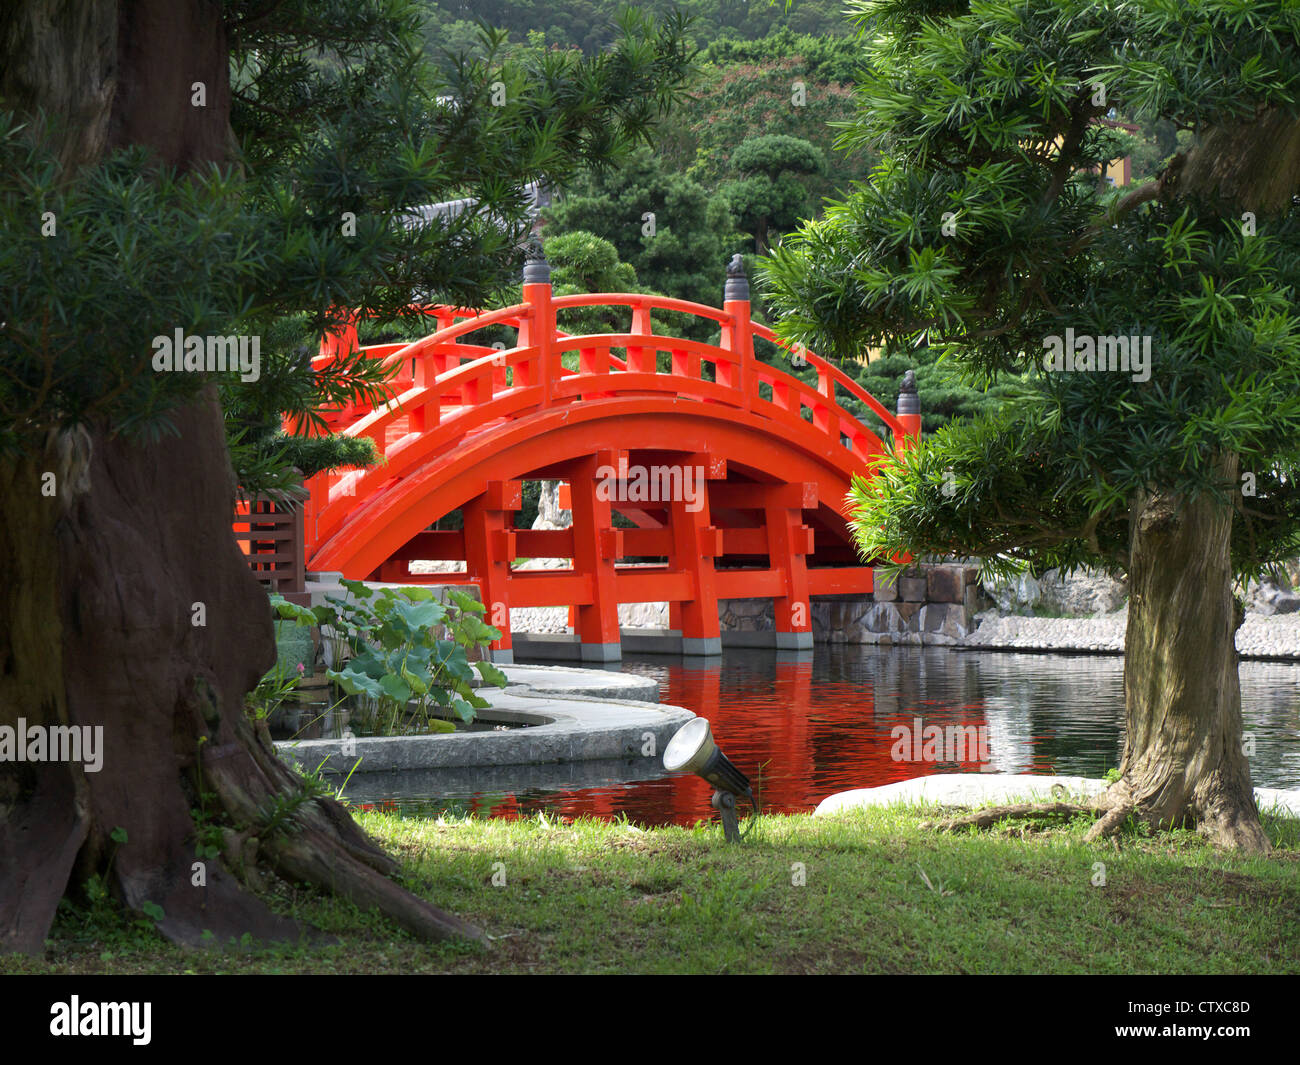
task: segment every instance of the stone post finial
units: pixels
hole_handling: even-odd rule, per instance
[[[536,235],[531,235],[526,242],[526,258],[522,279],[524,284],[543,283],[548,285],[551,281],[551,273],[549,264],[544,255],[541,242]]]
[[[749,301],[750,297],[749,284],[744,269],[743,258],[740,253],[736,253],[729,262],[726,273],[726,281],[724,289],[724,301],[741,300]]]
[[[896,411],[898,415],[920,414],[919,396],[917,390],[914,370],[909,370],[905,372],[898,396]]]

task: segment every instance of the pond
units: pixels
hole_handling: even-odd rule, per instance
[[[810,811],[829,794],[935,773],[988,771],[1100,777],[1118,763],[1123,741],[1122,658],[1099,656],[977,653],[940,649],[824,646],[809,654],[728,650],[721,660],[687,660],[655,656],[626,658],[619,669],[656,678],[663,702],[684,706],[709,719],[720,747],[760,788],[764,809],[774,812]],[[513,773],[405,774],[401,784],[385,775],[354,776],[346,792],[350,800],[426,816],[445,809],[504,818],[544,812],[561,817],[625,815],[641,825],[690,824],[709,814],[709,786],[694,776],[647,778],[662,772],[657,758],[630,763],[514,768]],[[1244,729],[1253,736],[1252,779],[1256,786],[1300,789],[1300,665],[1245,661],[1241,666]],[[919,727],[939,726],[945,737],[978,735],[985,745],[899,743]],[[897,752],[908,758],[930,754],[953,760],[894,760]]]

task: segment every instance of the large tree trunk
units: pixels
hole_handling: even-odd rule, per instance
[[[0,761],[0,855],[0,950],[40,950],[57,904],[72,880],[107,871],[124,900],[135,910],[152,901],[163,908],[162,930],[176,939],[196,943],[205,928],[217,936],[297,937],[295,926],[275,918],[215,864],[194,877],[194,795],[184,787],[183,772],[193,768],[202,742],[222,735],[221,707],[239,708],[242,694],[270,664],[269,622],[260,591],[223,526],[231,499],[220,419],[210,398],[197,408],[181,412],[182,435],[160,450],[109,440],[101,427],[50,436],[43,452],[4,462],[0,498],[0,571],[12,576],[4,601],[0,726],[31,728],[70,724],[94,743],[94,760],[83,745],[81,761]],[[191,625],[194,604],[203,602],[207,625]],[[113,844],[112,832],[125,829],[126,843]]]
[[[181,433],[158,447],[111,437],[100,427],[54,437],[43,454],[0,464],[0,572],[13,575],[0,617],[0,726],[67,724],[103,730],[97,772],[75,762],[0,761],[0,950],[40,951],[59,899],[77,880],[100,873],[134,911],[152,902],[163,910],[159,931],[177,943],[218,945],[248,933],[260,940],[297,939],[304,930],[272,913],[216,861],[197,861],[193,809],[206,809],[213,823],[230,825],[222,858],[242,874],[257,850],[283,876],[332,889],[363,906],[382,908],[411,931],[429,938],[480,938],[481,931],[404,892],[384,876],[397,868],[331,799],[309,798],[265,738],[258,740],[242,711],[242,698],[275,658],[267,596],[252,576],[229,531],[233,492],[219,407],[211,387],[201,401],[174,414]],[[295,807],[289,823],[276,832],[268,827],[271,812],[287,803]],[[42,494],[46,472],[55,475],[56,496]],[[124,844],[111,840],[117,828],[127,831]]]
[[[1205,495],[1190,499],[1162,493],[1147,493],[1134,506],[1130,530],[1130,597],[1125,649],[1126,738],[1120,779],[1103,798],[1108,814],[1094,826],[1093,836],[1100,836],[1131,814],[1157,829],[1194,824],[1215,843],[1255,854],[1270,848],[1259,821],[1241,738],[1241,708],[1235,633],[1241,622],[1240,609],[1233,596],[1230,545],[1233,511],[1231,503]],[[1226,485],[1236,482],[1236,459],[1230,458],[1221,463]]]
[[[0,727],[17,728],[19,716],[38,728],[68,724],[63,685],[60,607],[57,585],[58,553],[55,531],[59,514],[55,502],[42,494],[44,472],[65,479],[69,456],[51,441],[46,453],[0,463],[0,634]],[[68,764],[0,759],[0,951],[37,949],[43,941],[89,825],[84,776]]]
[[[159,929],[175,942],[223,944],[229,937],[297,938],[303,930],[271,912],[217,861],[196,859],[194,808],[225,829],[222,861],[247,878],[255,855],[263,855],[281,875],[334,890],[365,907],[378,906],[419,936],[481,938],[482,932],[410,895],[386,878],[397,864],[368,840],[338,803],[310,796],[243,715],[242,698],[275,659],[269,604],[230,534],[233,487],[216,389],[210,386],[200,401],[171,413],[179,434],[152,445],[118,438],[101,420],[27,444],[24,455],[0,457],[0,726],[102,728],[102,765],[96,772],[76,761],[0,761],[0,952],[41,950],[60,897],[80,880],[98,873],[134,911],[162,907]],[[222,160],[229,141],[228,61],[221,5],[213,0],[25,0],[0,10],[0,91],[9,107],[32,114],[46,110],[45,136],[56,143],[70,175],[108,148],[137,144],[150,148],[158,160],[183,170]],[[206,107],[192,103],[193,83],[205,84]]]
[[[1111,830],[1130,813],[1153,826],[1193,824],[1216,843],[1250,853],[1266,853],[1270,846],[1259,819],[1243,748],[1235,633],[1243,620],[1231,590],[1233,574],[1230,547],[1234,509],[1229,501],[1204,495],[1191,499],[1154,490],[1135,502],[1130,521],[1130,599],[1125,658],[1126,736],[1120,779],[1100,801],[1108,811],[1092,830],[1093,838]],[[1249,212],[1265,217],[1288,210],[1300,184],[1300,119],[1280,108],[1265,108],[1249,119],[1203,129],[1185,159],[1178,158],[1158,186],[1161,198],[1172,200],[1187,198],[1233,212]],[[1224,455],[1218,470],[1225,493],[1237,490],[1237,456]]]

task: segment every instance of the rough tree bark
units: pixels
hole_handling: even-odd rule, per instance
[[[1234,508],[1228,499],[1207,494],[1191,499],[1154,487],[1133,502],[1130,513],[1129,574],[1131,594],[1125,644],[1126,739],[1119,780],[1091,804],[1074,808],[1101,814],[1087,838],[1096,839],[1117,831],[1130,815],[1156,828],[1193,825],[1216,844],[1245,853],[1267,853],[1271,847],[1260,823],[1242,742],[1241,707],[1235,634],[1243,619],[1232,593],[1231,539]],[[1188,155],[1176,157],[1147,195],[1134,194],[1133,205],[1157,198],[1172,203],[1184,198],[1210,205],[1227,214],[1252,212],[1258,220],[1287,210],[1300,190],[1300,118],[1278,108],[1261,108],[1251,120],[1204,129]],[[939,827],[987,826],[999,817],[1042,816],[1043,808],[1003,807],[945,821]],[[1238,490],[1239,460],[1235,455],[1222,455],[1217,470],[1225,494]]]
[[[378,906],[420,936],[482,938],[481,931],[411,895],[387,878],[397,864],[362,833],[338,803],[308,796],[243,714],[243,696],[274,661],[274,639],[265,594],[247,568],[230,532],[233,485],[216,391],[210,385],[198,402],[172,413],[179,434],[154,447],[118,438],[101,421],[51,436],[20,457],[0,459],[0,724],[97,726],[103,729],[102,769],[94,773],[72,762],[0,762],[0,951],[41,951],[59,899],[92,872],[104,875],[128,907],[161,906],[160,930],[175,942],[221,944],[250,932],[256,939],[297,939],[305,930],[274,914],[219,863],[206,862],[206,885],[194,873],[196,828],[190,813],[202,791],[217,795],[211,814],[225,813],[235,826],[222,859],[241,874],[257,851],[283,876],[333,890],[365,907]],[[0,14],[0,90],[9,106],[28,113],[52,105],[46,130],[70,165],[93,162],[105,148],[141,143],[181,170],[222,159],[229,141],[228,61],[220,4],[209,0],[136,0],[116,6],[97,0],[26,0]],[[291,832],[265,831],[269,811],[293,807]],[[191,106],[191,85],[205,81],[208,107]],[[54,473],[55,495],[43,493],[46,473]],[[128,832],[125,845],[110,838],[119,826]],[[206,623],[194,624],[199,603]]]
[[[1217,844],[1256,854],[1269,850],[1254,801],[1248,763],[1241,749],[1241,705],[1235,635],[1243,616],[1233,596],[1230,549],[1233,513],[1232,503],[1207,494],[1191,499],[1153,492],[1136,501],[1130,524],[1130,599],[1125,645],[1126,738],[1119,779],[1097,803],[1106,814],[1090,829],[1090,839],[1107,834],[1131,814],[1155,828],[1194,825]],[[1227,491],[1236,483],[1237,459],[1229,455],[1220,463]]]
[[[1119,780],[1088,804],[1004,805],[941,821],[935,827],[943,831],[964,827],[988,828],[1000,820],[1089,813],[1099,816],[1085,838],[1091,841],[1116,833],[1130,816],[1156,830],[1193,826],[1216,845],[1248,854],[1267,854],[1271,847],[1259,820],[1247,760],[1242,749],[1241,703],[1235,635],[1244,617],[1232,593],[1233,571],[1230,552],[1234,510],[1231,501],[1207,493],[1193,498],[1154,490],[1144,493],[1131,507],[1128,575],[1130,591],[1125,646],[1124,680],[1126,731]],[[1218,464],[1226,493],[1235,490],[1239,460],[1228,454]]]
[[[1216,844],[1249,853],[1266,853],[1269,847],[1254,800],[1248,762],[1241,749],[1241,707],[1235,634],[1243,619],[1232,593],[1231,539],[1234,510],[1231,500],[1206,494],[1192,500],[1154,489],[1133,502],[1130,520],[1129,580],[1131,593],[1125,647],[1126,738],[1120,779],[1097,803],[1105,814],[1089,833],[1094,839],[1112,830],[1131,813],[1153,826],[1193,824]],[[1250,120],[1206,128],[1161,190],[1161,199],[1189,198],[1238,213],[1251,212],[1261,219],[1287,210],[1300,188],[1300,118],[1277,108],[1263,108]],[[1225,494],[1237,491],[1239,469],[1236,455],[1222,455],[1217,468]]]

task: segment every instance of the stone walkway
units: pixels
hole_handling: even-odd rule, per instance
[[[977,615],[980,624],[961,644],[968,648],[992,650],[1072,651],[1120,654],[1123,650],[1127,613],[1126,608],[1113,614],[1091,618],[1049,618],[1014,616],[998,616],[994,610]],[[1271,615],[1249,614],[1237,634],[1236,647],[1243,658],[1300,660],[1300,614]]]

